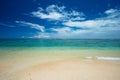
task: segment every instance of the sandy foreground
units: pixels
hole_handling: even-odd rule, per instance
[[[0,76],[1,76],[0,80],[120,80],[120,66],[119,62],[115,61],[111,61],[95,60],[84,60],[76,59],[72,58],[74,59],[64,59],[51,61],[42,63],[34,64],[30,66],[26,67],[24,67],[21,69],[16,70],[9,72],[8,72],[6,68],[6,70],[7,72],[1,70]],[[2,64],[1,67],[2,69]]]
[[[31,50],[20,51],[22,50],[18,51],[12,51],[8,53],[8,52],[1,54],[0,55],[0,80],[120,80],[120,60],[99,60],[95,58],[98,58],[94,56],[98,56],[119,57],[119,51],[117,51],[111,50],[113,51],[107,50],[69,50],[63,51],[65,50],[59,50],[55,51],[53,50],[49,51]],[[91,57],[92,55],[92,59]],[[112,59],[111,57],[110,59]],[[114,59],[116,59],[115,57]],[[86,58],[87,57],[89,58]]]

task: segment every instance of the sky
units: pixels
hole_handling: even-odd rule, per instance
[[[0,0],[0,38],[38,38],[63,39],[120,39],[120,0]]]

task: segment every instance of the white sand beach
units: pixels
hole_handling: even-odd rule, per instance
[[[120,78],[120,61],[118,60],[97,60],[97,58],[85,58],[85,57],[85,56],[89,56],[88,54],[92,53],[94,56],[96,52],[99,53],[104,52],[102,53],[106,54],[111,51],[99,51],[94,50],[88,51],[84,50],[82,51],[72,51],[68,50],[70,51],[54,51],[45,51],[42,53],[48,52],[50,56],[46,55],[38,54],[37,55],[38,51],[32,55],[33,52],[27,51],[30,53],[25,55],[20,55],[16,57],[12,55],[11,59],[10,56],[6,56],[6,60],[2,59],[1,58],[0,65],[0,80],[119,80]],[[79,52],[81,52],[85,54],[86,55],[80,54],[79,55],[83,56],[81,57],[79,56],[78,55]],[[61,55],[56,54],[58,53],[61,54]],[[116,54],[118,53],[116,52],[115,52]],[[51,53],[51,57],[50,55]],[[62,52],[64,53],[61,53]]]

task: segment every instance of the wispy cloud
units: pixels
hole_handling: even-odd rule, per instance
[[[78,12],[74,10],[70,10],[70,11],[65,10],[66,7],[64,6],[51,5],[49,6],[45,8],[47,9],[44,9],[40,7],[39,6],[38,10],[31,13],[33,16],[41,19],[55,20],[60,20],[60,22],[62,18],[63,22],[65,20],[69,20],[67,19],[71,20],[69,19],[74,20],[82,20],[86,19],[82,17],[85,15],[81,12]]]
[[[70,21],[63,23],[63,25],[71,27],[76,27],[85,28],[89,28],[91,29],[94,28],[92,29],[97,28],[104,27],[108,27],[113,25],[113,26],[118,24],[119,26],[119,24],[118,20],[108,20],[101,19],[97,20],[89,20],[80,22],[76,21]]]
[[[20,21],[16,21],[16,23],[20,24],[22,26],[28,26],[28,27],[36,29],[42,32],[44,32],[45,28],[45,27],[38,24],[30,23],[31,22]]]
[[[98,31],[100,31],[104,29],[105,29],[104,31],[106,31],[106,29],[108,30],[120,30],[120,11],[116,9],[109,9],[111,10],[106,10],[105,13],[106,14],[108,15],[106,17],[102,17],[91,20],[81,21],[71,21],[63,22],[63,25],[71,27],[87,28],[92,29],[98,29]]]
[[[53,38],[64,38],[62,39],[67,38],[65,39],[70,38],[79,38],[89,34],[91,31],[92,30],[80,29],[81,28],[75,29],[71,27],[62,27],[58,28],[51,28],[51,31],[56,31],[51,34],[55,37]],[[52,37],[52,36],[51,35],[51,37]]]
[[[2,23],[0,23],[1,26],[13,27],[17,27],[16,26],[8,24]]]
[[[105,13],[108,14],[112,14],[118,12],[118,10],[116,9],[108,9],[110,10],[106,10]]]
[[[45,27],[38,24],[30,23],[31,22],[20,21],[16,21],[16,23],[18,23],[22,25],[23,26],[30,26],[30,28],[33,28],[39,30],[37,34],[33,35],[32,38],[110,38],[114,37],[118,38],[119,37],[118,34],[120,34],[120,10],[118,9],[111,9],[104,11],[103,15],[105,16],[101,17],[97,17],[91,20],[87,19],[86,18],[85,14],[83,12],[79,12],[75,10],[67,10],[65,6],[50,5],[44,9],[40,7],[39,7],[37,11],[34,11],[31,13],[33,17],[38,17],[36,18],[47,20],[48,23],[54,23],[53,25],[48,27],[45,30]],[[59,27],[54,27],[57,26]]]

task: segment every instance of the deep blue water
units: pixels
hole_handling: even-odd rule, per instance
[[[72,40],[68,39],[67,40],[63,39],[0,39],[0,48],[3,47],[29,47],[27,48],[32,47],[58,47],[56,48],[63,47],[78,48],[101,48],[105,49],[103,48],[112,49],[110,48],[120,49],[120,39],[80,39],[74,40],[70,39]]]

